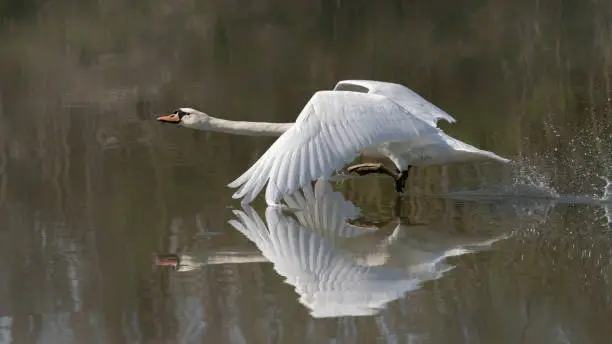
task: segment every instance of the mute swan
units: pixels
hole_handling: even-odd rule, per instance
[[[268,182],[265,199],[268,205],[277,204],[283,195],[291,194],[299,188],[319,178],[327,178],[360,155],[377,158],[388,158],[395,166],[396,170],[391,170],[381,163],[373,164],[360,164],[349,167],[347,171],[362,175],[372,173],[383,173],[394,177],[396,191],[403,192],[410,166],[427,166],[474,160],[494,160],[505,163],[510,161],[491,152],[479,149],[447,135],[437,127],[437,121],[441,119],[455,123],[455,119],[405,86],[386,82],[366,80],[344,80],[337,83],[333,91],[318,91],[309,100],[294,123],[279,123],[232,121],[216,118],[191,108],[181,108],[168,115],[157,117],[160,121],[200,130],[260,136],[280,136],[266,152],[244,173],[227,186],[240,189],[232,197],[243,198],[242,203],[250,203]]]

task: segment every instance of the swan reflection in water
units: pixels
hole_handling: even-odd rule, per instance
[[[234,211],[236,218],[228,222],[256,245],[257,251],[247,250],[241,254],[234,250],[203,254],[199,260],[193,256],[182,257],[176,262],[172,256],[158,256],[158,265],[178,265],[177,270],[182,271],[192,270],[203,265],[220,263],[271,262],[276,272],[285,278],[285,282],[293,286],[298,294],[300,302],[309,309],[313,317],[328,317],[370,315],[376,314],[390,302],[402,297],[407,292],[420,288],[424,282],[441,277],[454,267],[445,262],[445,258],[488,249],[497,241],[507,237],[506,235],[490,238],[456,238],[433,230],[424,225],[404,225],[401,220],[397,219],[379,229],[354,225],[348,222],[359,218],[360,210],[340,193],[333,190],[328,181],[318,180],[314,187],[308,186],[290,196],[284,196],[286,207],[270,206],[265,210],[265,221],[251,206],[243,205],[243,209]]]

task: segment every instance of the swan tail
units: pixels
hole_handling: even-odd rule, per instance
[[[481,153],[484,157],[503,163],[510,163],[511,161],[511,160],[500,156],[492,152],[488,151],[482,151]]]

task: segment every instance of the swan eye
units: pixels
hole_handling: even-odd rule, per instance
[[[185,112],[181,110],[176,110],[171,114],[174,115],[175,115],[179,117],[179,119],[188,114],[186,113],[188,112]]]

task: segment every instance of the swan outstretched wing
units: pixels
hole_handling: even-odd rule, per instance
[[[342,80],[336,84],[334,90],[343,90],[360,92],[378,94],[385,96],[397,103],[414,115],[424,120],[434,126],[436,126],[439,120],[445,120],[453,124],[456,120],[450,115],[407,87],[400,84],[369,80]]]
[[[314,180],[329,177],[335,171],[356,158],[362,149],[387,142],[400,141],[416,136],[433,133],[439,130],[426,122],[412,115],[403,107],[381,95],[352,92],[334,91],[320,91],[315,93],[305,106],[292,127],[280,136],[260,158],[244,173],[227,186],[240,189],[234,193],[233,198],[243,198],[243,203],[250,203],[268,182],[265,201],[269,204],[277,204],[282,196],[290,194]]]

